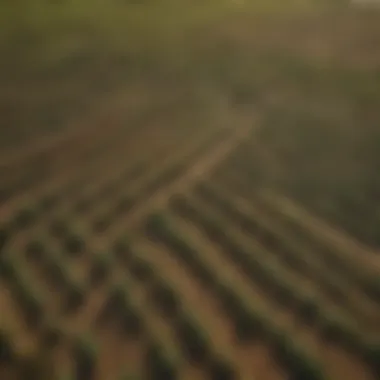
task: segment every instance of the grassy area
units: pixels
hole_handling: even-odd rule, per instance
[[[230,0],[188,1],[144,1],[68,0],[56,1],[38,0],[31,2],[3,2],[0,6],[0,111],[2,116],[0,149],[5,149],[33,136],[63,129],[82,114],[92,112],[95,102],[109,97],[119,88],[132,92],[132,84],[139,83],[148,93],[153,86],[167,92],[179,88],[187,90],[206,104],[214,96],[224,97],[231,106],[245,106],[260,116],[262,123],[260,142],[268,154],[259,156],[263,185],[276,188],[302,201],[314,210],[371,244],[380,244],[375,227],[380,220],[380,210],[372,207],[380,192],[380,182],[375,179],[380,160],[377,150],[380,143],[380,81],[379,60],[380,26],[378,12],[350,9],[348,1],[298,0],[234,1]]]

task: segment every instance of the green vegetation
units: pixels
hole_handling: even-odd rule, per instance
[[[178,371],[177,364],[174,362],[169,353],[168,354],[159,342],[154,341],[150,343],[146,353],[146,373],[147,379],[152,380],[173,380],[178,379]]]
[[[3,251],[4,248],[8,241],[10,237],[10,233],[6,227],[0,227],[0,255],[2,255]]]
[[[29,241],[26,246],[26,255],[29,260],[36,262],[41,262],[46,254],[46,248],[45,246],[43,237],[40,237],[40,238]]]
[[[146,283],[153,279],[154,277],[154,271],[150,263],[149,263],[145,260],[137,255],[135,255],[131,260],[130,264],[129,269],[132,275],[137,278],[137,279]]]
[[[63,130],[85,115],[111,128],[114,120],[124,129],[94,147],[78,148],[78,161],[89,162],[111,155],[136,136],[130,130],[141,132],[151,122],[155,128],[174,124],[187,142],[156,159],[137,162],[127,148],[117,179],[95,183],[104,167],[89,169],[83,164],[82,178],[68,179],[69,184],[51,193],[34,189],[60,176],[65,157],[55,157],[50,164],[48,154],[14,169],[7,162],[1,167],[0,200],[10,199],[11,211],[26,190],[32,197],[10,220],[0,220],[0,277],[27,323],[27,327],[46,353],[73,343],[74,379],[96,379],[98,349],[90,337],[70,337],[76,321],[69,313],[80,313],[89,293],[103,290],[113,278],[115,266],[121,265],[115,276],[125,275],[124,281],[111,285],[97,320],[97,327],[116,328],[117,338],[132,344],[141,339],[146,345],[144,376],[151,380],[181,379],[183,368],[171,352],[177,350],[208,372],[210,380],[231,380],[238,377],[238,370],[228,357],[221,356],[202,320],[197,320],[197,310],[186,309],[175,283],[164,277],[145,253],[134,252],[126,235],[101,252],[92,252],[91,236],[107,232],[108,227],[186,171],[195,160],[235,132],[235,128],[255,123],[252,134],[215,176],[243,193],[254,197],[257,190],[269,188],[289,196],[370,246],[380,247],[378,229],[380,213],[377,203],[380,186],[378,177],[380,136],[380,80],[378,44],[380,36],[379,12],[358,12],[347,8],[348,0],[325,1],[307,0],[216,0],[198,1],[23,0],[0,2],[0,116],[0,153],[27,141],[33,147],[33,138]],[[232,198],[206,183],[195,187],[195,198],[177,196],[170,200],[171,211],[195,224],[247,281],[269,299],[268,310],[279,308],[295,315],[294,321],[325,339],[320,343],[348,351],[368,363],[378,377],[380,354],[379,343],[370,339],[351,320],[349,312],[362,303],[354,301],[358,294],[366,297],[363,309],[375,310],[380,297],[380,281],[325,247],[292,244],[256,214],[237,207]],[[144,231],[151,244],[159,244],[184,266],[193,281],[198,281],[216,299],[228,325],[234,330],[237,345],[260,344],[270,348],[291,380],[323,380],[323,364],[330,374],[330,356],[321,364],[303,347],[298,347],[294,327],[285,321],[285,327],[263,307],[210,265],[205,252],[187,238],[186,233],[163,214],[152,214],[145,220]],[[19,363],[22,378],[57,379],[43,367],[40,357],[21,362],[14,352],[12,334],[0,328],[0,363]],[[63,300],[57,321],[47,314],[51,310],[24,265],[28,264]],[[61,200],[72,202],[79,217],[92,228],[90,235],[74,227],[65,216],[49,214]],[[89,266],[85,283],[77,281],[71,268],[80,256]],[[37,221],[62,245],[62,253],[49,246],[47,236],[33,236]],[[228,228],[229,221],[263,245],[243,243]],[[321,289],[320,298],[305,290],[293,278],[302,275]],[[12,241],[25,243],[26,263],[11,253]],[[176,331],[174,335],[158,332],[161,323]],[[102,212],[91,218],[100,201],[110,209]],[[81,190],[94,182],[93,193],[81,194]],[[144,297],[135,297],[133,286],[138,287]],[[359,290],[352,298],[345,286]],[[175,123],[160,116],[175,115]],[[373,318],[363,310],[363,320]],[[67,317],[70,334],[64,329]],[[338,311],[329,305],[336,301]],[[320,253],[320,261],[311,259]],[[138,179],[143,185],[133,186]]]
[[[326,379],[322,372],[319,365],[305,355],[304,350],[296,346],[289,337],[275,331],[274,330],[271,338],[274,345],[276,355],[280,363],[288,370],[292,377],[290,378],[299,380],[306,379],[319,380]]]
[[[152,288],[152,299],[155,304],[163,311],[166,316],[176,318],[181,310],[181,301],[179,295],[175,291],[167,282],[164,278],[155,275],[154,281],[151,286]]]
[[[209,365],[209,371],[211,376],[211,380],[231,380],[238,379],[238,377],[236,371],[231,363],[229,363],[226,359],[217,357],[212,359]]]
[[[61,217],[62,218],[57,218],[52,221],[50,229],[53,236],[58,238],[62,238],[66,235],[67,235],[69,231],[69,227],[68,223],[65,219]]]
[[[72,282],[67,290],[67,299],[65,307],[65,311],[70,313],[75,311],[83,305],[86,299],[86,290],[84,286],[78,282]]]
[[[89,276],[89,282],[91,286],[98,286],[106,280],[109,275],[112,268],[113,262],[111,254],[107,252],[102,252],[94,255],[91,266]]]
[[[85,242],[84,238],[81,234],[77,233],[69,233],[64,239],[64,246],[68,254],[72,257],[78,257],[83,253],[84,253],[85,246]]]
[[[198,323],[192,313],[184,311],[178,318],[178,328],[177,328],[179,340],[188,356],[189,360],[203,363],[208,362],[211,354],[211,338],[207,335],[203,329]]]
[[[31,226],[34,221],[36,220],[38,213],[38,212],[37,208],[32,205],[25,205],[16,215],[12,223],[12,228],[17,230],[20,229],[24,229]]]
[[[7,332],[2,329],[0,331],[0,367],[5,364],[5,365],[13,362],[14,360],[14,351],[13,344],[12,340]]]
[[[73,347],[73,354],[75,362],[75,373],[76,379],[83,379],[94,380],[96,377],[97,355],[97,347],[90,337],[82,337],[78,338]]]

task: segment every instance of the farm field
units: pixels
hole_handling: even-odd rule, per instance
[[[51,379],[64,375],[78,379],[121,379],[128,375],[151,379],[375,379],[378,374],[380,319],[378,270],[365,259],[369,252],[354,256],[315,234],[313,229],[284,216],[274,202],[260,196],[244,171],[244,163],[255,142],[255,127],[251,123],[229,124],[195,128],[171,117],[169,122],[157,112],[151,120],[126,126],[117,122],[95,133],[78,135],[68,144],[62,141],[44,158],[49,164],[43,177],[31,183],[27,176],[32,169],[40,169],[39,161],[26,158],[31,168],[23,166],[13,173],[17,185],[10,187],[2,214],[1,245],[1,343],[4,378],[12,379],[12,370],[41,371]],[[32,364],[43,369],[27,367],[26,360],[30,355],[40,355]],[[37,159],[48,147],[31,153]]]
[[[75,58],[58,63],[46,68],[45,56],[12,65],[11,51],[0,67],[15,66],[9,76],[0,73],[0,97],[21,110],[2,114],[13,131],[1,127],[0,160],[0,380],[113,380],[132,379],[165,380],[376,380],[380,378],[380,269],[377,220],[376,144],[380,99],[379,54],[373,47],[380,41],[379,15],[337,12],[280,16],[271,10],[266,16],[258,16],[258,7],[245,11],[202,7],[185,19],[152,22],[154,12],[129,8],[136,17],[146,16],[148,21],[141,26],[127,13],[103,12],[100,0],[94,8],[94,20],[88,19],[85,0],[82,10],[68,7],[63,16],[88,26],[99,16],[116,22],[95,29],[114,48],[96,45],[82,67]],[[71,109],[60,126],[40,127],[41,115],[54,103]],[[35,13],[29,28],[53,28],[54,23]],[[59,37],[66,20],[53,12]],[[124,30],[128,44],[114,38]],[[155,36],[159,50],[146,42]],[[185,21],[196,26],[189,30],[182,26]],[[366,190],[367,203],[358,195]],[[123,16],[132,23],[126,28]],[[142,45],[146,51],[133,50]]]

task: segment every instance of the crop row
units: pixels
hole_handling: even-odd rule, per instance
[[[320,302],[311,295],[306,294],[294,283],[287,279],[287,274],[283,269],[265,255],[252,254],[251,250],[232,236],[228,231],[228,227],[220,222],[220,220],[208,215],[203,207],[196,208],[185,198],[177,198],[172,204],[173,208],[182,215],[200,226],[210,239],[219,246],[224,254],[242,270],[253,284],[257,284],[274,300],[281,306],[292,309],[304,321],[318,328],[326,340],[340,344],[348,350],[359,354],[367,360],[376,373],[378,369],[379,347],[371,341],[366,341],[357,330],[354,324],[345,317],[329,313]]]
[[[233,200],[223,194],[223,192],[208,184],[200,184],[196,189],[196,194],[208,203],[218,209],[241,228],[249,234],[253,236],[264,245],[271,249],[271,253],[275,254],[291,271],[294,271],[312,280],[320,286],[326,296],[330,298],[336,303],[354,313],[360,318],[363,316],[363,309],[353,301],[347,289],[339,278],[334,272],[319,264],[320,259],[318,258],[319,252],[314,252],[308,247],[301,247],[297,243],[293,242],[291,237],[286,235],[284,231],[275,228],[272,223],[259,212],[251,207],[249,214],[237,207]]]
[[[67,142],[62,146],[57,147],[61,150],[61,157],[67,154],[65,162],[69,163],[71,159],[75,161],[75,165],[70,165],[67,175],[71,178],[74,173],[74,177],[78,171],[77,163],[82,161],[81,168],[90,167],[104,159],[110,157],[110,152],[121,151],[125,151],[132,138],[142,134],[151,127],[146,118],[153,117],[146,112],[142,115],[134,115],[130,123],[127,127],[119,125],[109,131],[105,134],[103,129],[98,130],[94,133],[89,134],[86,139],[82,144],[71,139],[69,145]],[[54,178],[54,174],[49,166],[49,160],[46,160],[46,156],[48,153],[39,154],[28,163],[29,167],[25,167],[24,162],[20,167],[16,173],[12,172],[10,176],[4,173],[2,177],[7,179],[5,183],[5,187],[2,192],[5,200],[15,196],[17,194],[27,191],[29,192],[43,182],[47,182]],[[73,142],[78,144],[78,150],[74,156],[72,149],[66,150],[68,146],[72,147]],[[10,182],[7,178],[13,178],[17,178]],[[160,110],[156,110],[153,112],[160,112]]]
[[[115,247],[115,252],[117,259],[133,277],[149,289],[149,297],[159,313],[162,313],[165,318],[170,321],[170,325],[175,329],[177,336],[178,342],[184,353],[187,360],[198,365],[202,365],[208,372],[211,379],[220,380],[237,378],[236,371],[227,358],[223,358],[218,352],[217,348],[213,344],[211,338],[191,311],[186,309],[182,302],[181,294],[176,291],[175,285],[170,283],[167,279],[159,275],[159,268],[156,267],[140,254],[134,252],[126,238],[118,241]]]
[[[25,229],[43,217],[46,212],[59,205],[62,201],[67,203],[76,193],[82,192],[84,187],[89,187],[89,183],[99,181],[99,166],[90,161],[85,163],[79,167],[75,166],[70,172],[71,174],[63,181],[58,178],[50,186],[51,189],[45,190],[41,189],[34,194],[34,198],[41,197],[33,202],[29,201],[22,206],[7,223],[6,230],[10,233]],[[138,160],[132,164],[128,163],[120,166],[116,155],[114,148],[107,151],[108,154],[103,157],[112,168],[111,173],[118,172],[113,175],[114,179],[111,183],[107,183],[102,176],[100,180],[103,184],[96,194],[78,200],[76,207],[79,211],[89,209],[99,201],[107,198],[120,187],[134,180],[146,170],[146,162],[142,162]],[[159,146],[157,150],[156,146],[149,154],[149,158],[153,158],[166,151],[164,146]],[[108,157],[110,152],[112,153],[111,158]],[[124,152],[117,151],[119,155]],[[106,178],[110,177],[108,172]],[[98,162],[98,156],[95,161]],[[95,170],[97,166],[98,170]]]
[[[341,248],[332,247],[327,242],[322,239],[314,232],[306,228],[303,228],[300,223],[279,213],[277,207],[272,203],[259,199],[263,204],[263,206],[270,210],[277,219],[282,221],[283,224],[286,225],[291,233],[306,242],[309,246],[314,248],[321,256],[329,266],[333,268],[338,273],[347,277],[359,287],[367,297],[371,298],[375,303],[380,304],[380,276],[369,273],[368,268],[363,268],[359,260],[353,259],[347,255]],[[360,256],[360,251],[356,253]]]
[[[0,274],[4,281],[6,281],[18,306],[19,306],[25,318],[25,322],[29,327],[34,328],[40,327],[43,322],[45,315],[44,303],[39,292],[34,289],[31,285],[30,277],[28,271],[24,270],[23,265],[13,258],[8,255],[3,255],[0,259]]]
[[[379,276],[370,275],[370,272],[358,266],[358,261],[352,259],[338,249],[333,248],[322,239],[306,228],[302,224],[283,215],[276,206],[255,195],[255,204],[262,204],[265,208],[267,213],[271,213],[274,218],[284,226],[286,226],[288,236],[295,236],[300,242],[301,240],[309,246],[310,250],[317,252],[327,265],[334,270],[336,274],[347,278],[352,283],[356,284],[363,292],[367,297],[371,298],[374,302],[379,303],[380,297],[380,283]],[[228,186],[232,186],[239,192],[250,194],[250,200],[257,190],[257,184],[252,175],[249,175],[247,171],[241,168],[242,161],[237,160],[235,164],[230,168],[230,174],[226,171],[218,173],[215,178],[217,182],[226,183],[226,178],[228,178]]]
[[[214,291],[215,295],[234,324],[237,337],[242,341],[252,340],[259,337],[267,340],[272,347],[276,356],[293,378],[321,379],[325,378],[319,365],[302,350],[295,346],[285,332],[276,326],[272,324],[263,311],[255,308],[238,294],[231,288],[227,287],[214,271],[203,261],[202,255],[189,244],[168,222],[165,218],[160,215],[152,215],[146,223],[146,232],[151,238],[161,242],[171,249],[178,259],[180,259],[205,286]]]

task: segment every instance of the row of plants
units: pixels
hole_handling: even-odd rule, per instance
[[[335,272],[341,276],[346,277],[349,282],[354,283],[362,290],[365,295],[377,303],[380,301],[380,281],[378,277],[365,270],[359,270],[355,260],[347,259],[346,254],[338,249],[332,247],[321,239],[318,235],[314,234],[297,221],[287,217],[279,211],[277,207],[265,199],[260,199],[256,197],[256,202],[261,202],[262,206],[269,212],[287,228],[288,233],[297,237],[297,239],[302,240],[322,257],[328,267],[333,268]],[[257,186],[251,174],[240,178],[238,183],[234,184],[240,189],[245,188],[253,194]],[[236,168],[240,168],[242,161],[236,164]],[[223,179],[223,174],[220,178]],[[237,182],[236,179],[232,182]]]
[[[175,290],[175,286],[169,283],[167,279],[161,276],[158,269],[140,254],[133,251],[129,246],[128,270],[135,278],[149,288],[150,300],[157,310],[166,318],[170,320],[170,324],[174,327],[177,333],[178,341],[187,359],[191,362],[203,365],[208,371],[212,380],[224,380],[235,379],[237,376],[233,367],[228,360],[222,358],[218,355],[210,337],[191,311],[184,309],[181,299],[181,295]],[[174,368],[169,371],[173,377]],[[160,379],[166,379],[164,373]]]
[[[187,169],[191,167],[191,163],[199,157],[208,152],[212,146],[214,146],[219,142],[224,140],[228,136],[230,132],[227,130],[222,129],[221,131],[214,132],[210,135],[206,135],[206,139],[202,137],[202,142],[194,148],[187,154],[183,155],[183,149],[179,151],[178,159],[173,160],[175,163],[166,168],[150,182],[147,185],[144,189],[136,194],[137,199],[143,200],[153,194],[165,185],[169,184],[181,175]],[[170,162],[173,162],[172,158]]]
[[[289,249],[279,252],[279,258],[283,258],[285,263],[291,268],[295,268],[308,274],[308,277],[314,278],[336,302],[341,303],[352,310],[353,305],[349,305],[349,301],[347,295],[347,287],[342,283],[337,282],[335,277],[339,276],[346,285],[352,284],[358,287],[363,293],[367,297],[373,301],[373,305],[378,304],[380,297],[380,280],[378,276],[370,275],[365,275],[358,269],[354,262],[345,260],[343,256],[336,250],[328,246],[316,237],[311,240],[302,238],[306,235],[309,236],[310,232],[298,223],[292,223],[291,229],[286,230],[289,236],[286,240]],[[242,228],[247,228],[247,232],[254,233],[248,221],[253,219],[252,216],[244,215],[242,212],[238,212],[232,200],[223,195],[222,192],[209,184],[201,184],[198,189],[199,195],[204,197],[207,202],[214,204],[229,216],[234,218]],[[312,252],[315,258],[316,254],[324,260],[326,270],[318,270],[313,267],[307,267],[306,262],[302,263],[305,252]],[[285,226],[292,222],[288,218],[283,216],[274,206],[267,202],[261,203],[258,198],[257,204],[268,212]],[[298,241],[300,239],[312,249],[301,250],[291,243],[291,236],[297,236]]]
[[[124,215],[136,204],[140,202],[150,195],[160,187],[162,186],[162,181],[166,182],[180,173],[180,167],[170,166],[168,170],[165,164],[162,171],[163,175],[158,175],[149,171],[150,167],[147,162],[141,161],[121,172],[123,173],[113,181],[109,182],[102,186],[91,196],[88,194],[78,201],[75,207],[76,212],[87,213],[95,206],[100,211],[93,215],[95,220],[92,225],[94,232],[99,233],[105,232],[113,222]],[[123,192],[124,184],[140,180],[143,178],[148,183],[141,185],[137,188]],[[170,153],[167,160],[169,166],[172,161]],[[179,149],[178,153],[183,153]]]
[[[8,331],[2,329],[0,332],[0,372],[5,380],[10,379],[20,380],[24,379],[37,380],[48,380],[57,378],[56,370],[52,362],[48,357],[47,351],[45,351],[46,347],[38,347],[35,352],[25,354],[18,350]]]
[[[252,254],[251,250],[235,239],[228,231],[228,227],[219,219],[208,216],[204,207],[195,207],[186,198],[177,198],[172,204],[173,208],[182,215],[200,226],[210,239],[220,247],[222,252],[233,262],[237,264],[243,273],[255,284],[261,287],[273,299],[281,306],[292,309],[301,319],[305,323],[313,326],[318,329],[326,341],[337,344],[365,359],[376,373],[378,369],[378,344],[373,342],[368,338],[363,337],[353,322],[347,316],[328,312],[322,303],[312,295],[305,294],[293,281],[286,280],[287,274],[282,268],[265,255]]]
[[[99,327],[105,326],[106,325],[119,326],[122,332],[126,334],[129,337],[140,338],[144,331],[145,330],[144,321],[141,315],[142,314],[130,294],[128,280],[123,283],[113,284],[110,288],[105,302],[96,318],[96,322]]]
[[[106,180],[102,179],[102,183],[90,191],[83,195],[75,201],[74,210],[75,211],[83,215],[89,213],[95,206],[99,208],[99,205],[106,204],[109,200],[117,195],[124,186],[132,181],[136,181],[146,173],[150,166],[145,162],[136,162],[131,165],[123,166],[122,169],[117,169],[119,175],[115,176],[114,169],[110,178]]]
[[[73,278],[70,264],[61,252],[57,251],[57,248],[49,244],[47,239],[43,239],[42,235],[39,239],[31,240],[26,247],[26,256],[33,264],[38,265],[47,280],[51,285],[52,289],[60,294],[64,295],[65,300],[63,303],[63,311],[68,313],[76,311],[79,308],[85,303],[87,291],[86,286],[80,283]]]
[[[213,291],[234,324],[237,338],[241,341],[252,340],[258,337],[257,331],[261,329],[263,335],[261,338],[266,340],[273,348],[292,377],[290,378],[301,379],[305,378],[312,379],[324,379],[325,377],[318,363],[302,349],[297,348],[290,337],[271,322],[269,317],[259,310],[252,309],[252,305],[235,291],[233,285],[229,286],[223,285],[226,283],[202,260],[202,253],[197,252],[166,219],[161,215],[155,214],[148,219],[146,225],[146,230],[149,237],[155,239],[166,246],[199,278],[203,280],[204,273],[207,273],[207,281],[203,281],[205,285],[209,287]]]
[[[84,172],[84,168],[88,166],[86,162],[79,173],[77,166],[68,177],[66,182],[56,189],[55,187],[46,194],[40,194],[34,201],[24,205],[17,211],[15,213],[13,217],[8,223],[10,231],[15,232],[24,230],[34,224],[55,207],[62,201],[67,201],[67,198],[73,197],[81,191],[86,184],[87,186],[89,182],[97,180],[98,172],[90,173]],[[86,199],[79,200],[76,206],[79,209],[85,209],[86,207],[90,207],[96,200],[95,198],[92,204],[90,199],[84,198]],[[129,171],[125,170],[121,177],[127,179],[131,176],[137,175],[129,167]],[[100,197],[102,191],[106,194],[106,189],[102,189],[97,195]]]
[[[110,202],[111,204],[106,207],[99,207],[103,210],[94,216],[95,220],[92,226],[94,232],[99,233],[105,232],[115,220],[122,216],[137,204],[143,202],[143,200],[155,193],[158,189],[174,180],[187,168],[191,161],[195,159],[204,152],[208,151],[210,144],[214,144],[219,139],[225,138],[226,131],[222,130],[217,135],[208,133],[200,145],[197,138],[193,140],[197,142],[196,148],[187,149],[184,155],[183,148],[179,147],[173,154],[169,154],[165,160],[159,173],[148,173],[144,181],[145,183],[141,186],[130,189],[127,193],[123,193],[118,197]],[[88,199],[83,199],[81,203],[82,211],[88,210],[96,203],[94,198],[92,202]],[[173,159],[173,155],[177,157],[177,159]]]
[[[270,208],[279,220],[295,235],[319,253],[326,263],[338,273],[343,276],[347,277],[349,281],[354,282],[362,291],[369,298],[376,304],[380,304],[380,277],[370,273],[372,268],[365,269],[363,267],[359,270],[357,261],[347,257],[347,256],[343,250],[341,249],[333,247],[327,242],[322,239],[316,234],[304,227],[297,221],[287,217],[278,211],[275,207],[268,202],[263,201],[265,207]]]
[[[139,375],[150,380],[174,380],[179,379],[179,375],[181,363],[179,359],[168,346],[167,342],[163,341],[164,338],[151,326],[142,307],[135,302],[132,296],[131,288],[133,286],[126,276],[125,282],[114,284],[110,287],[106,301],[97,317],[97,326],[107,325],[118,326],[122,329],[120,332],[130,339],[142,339],[147,342],[146,347],[143,372]]]
[[[35,188],[42,187],[42,189],[36,189],[38,194],[35,198],[35,204],[23,206],[16,214],[14,220],[9,221],[12,227],[22,229],[34,222],[46,212],[52,209],[59,201],[71,196],[92,180],[96,179],[99,173],[94,170],[94,162],[100,162],[109,159],[110,153],[117,151],[125,145],[125,139],[120,139],[111,138],[110,141],[101,140],[98,145],[100,149],[97,151],[92,151],[80,165],[80,168],[76,165],[72,167],[68,173],[65,173],[66,181],[57,189],[52,182],[54,179],[52,173],[43,177],[36,175],[33,170],[29,170],[30,176],[22,179],[12,191],[11,187],[7,198],[16,196],[16,191],[21,192],[30,191]],[[53,191],[43,195],[43,183],[49,183],[53,184]],[[130,132],[123,131],[122,135],[128,137]]]
[[[23,263],[13,256],[8,254],[2,256],[0,259],[0,275],[6,282],[17,305],[21,311],[28,327],[33,328],[39,328],[43,322],[45,315],[44,301],[41,295],[34,285]]]
[[[157,173],[148,174],[145,183],[134,189],[130,190],[126,193],[121,194],[111,201],[109,207],[102,207],[103,210],[96,215],[92,227],[95,233],[102,233],[106,231],[115,220],[123,216],[127,212],[131,210],[134,206],[141,203],[164,186],[169,184],[177,178],[189,167],[190,163],[200,155],[208,151],[211,144],[215,144],[216,140],[220,139],[225,137],[225,132],[218,135],[208,136],[202,144],[191,151],[190,154],[183,154],[183,149],[179,148],[177,153],[173,154],[179,158],[173,160],[173,155],[169,155],[168,158],[163,165],[161,170]],[[95,199],[92,203],[88,200],[86,201],[86,208],[90,209],[92,204],[96,204]]]
[[[217,210],[233,221],[243,230],[254,237],[265,246],[269,248],[271,254],[276,255],[277,259],[287,266],[291,271],[295,271],[312,280],[323,290],[326,296],[349,311],[356,314],[359,318],[363,317],[362,310],[358,310],[357,305],[353,304],[346,289],[341,283],[337,282],[335,278],[325,270],[311,260],[305,258],[305,250],[299,247],[286,237],[278,235],[270,229],[266,228],[265,224],[258,222],[259,216],[255,217],[252,213],[249,214],[240,210],[233,201],[209,184],[202,183],[195,190],[196,194]]]
[[[70,175],[67,181],[60,186],[53,186],[53,189],[46,193],[44,192],[47,190],[40,190],[41,194],[36,195],[33,201],[29,201],[29,203],[22,205],[22,207],[16,211],[12,219],[8,223],[11,230],[15,232],[24,230],[34,224],[55,207],[62,201],[68,197],[74,192],[83,187],[83,185],[90,179],[82,171],[79,175],[77,166]],[[91,176],[95,178],[95,175]],[[25,192],[28,189],[24,189]]]

